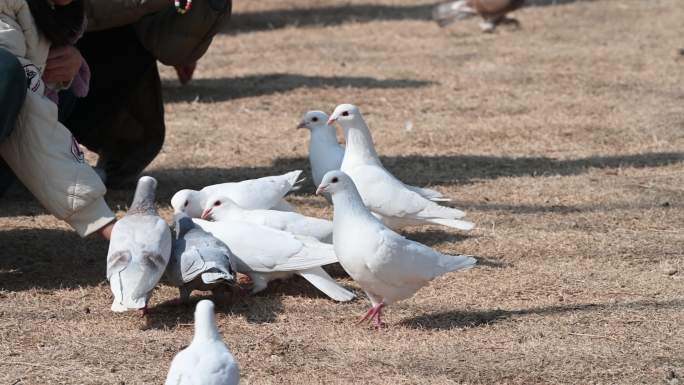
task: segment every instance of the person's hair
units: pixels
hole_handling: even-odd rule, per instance
[[[38,28],[53,45],[59,46],[71,44],[76,40],[83,26],[85,16],[84,9],[84,5],[82,0],[75,0],[70,4],[63,6],[54,5],[47,0],[27,0],[30,10]]]

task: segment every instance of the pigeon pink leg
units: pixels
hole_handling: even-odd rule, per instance
[[[381,329],[384,325],[384,324],[381,319],[381,315],[382,309],[385,305],[384,303],[381,303],[375,307],[377,307],[377,309],[375,312],[372,317],[374,326],[378,329]]]
[[[377,327],[377,323],[381,323],[380,319],[380,315],[381,309],[386,305],[383,303],[379,303],[368,310],[368,312],[356,323],[359,324],[367,320],[373,320],[374,325]]]

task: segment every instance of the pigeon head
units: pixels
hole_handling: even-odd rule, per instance
[[[176,213],[174,217],[175,221],[175,226],[176,238],[177,240],[184,236],[186,233],[195,227],[194,223],[188,215],[183,212],[179,213]]]
[[[156,214],[155,198],[155,194],[157,186],[157,182],[155,178],[148,176],[143,176],[139,178],[134,195],[133,201],[127,213],[128,215],[137,214]]]
[[[337,192],[345,190],[354,185],[350,177],[345,173],[336,169],[325,174],[316,192],[319,195],[323,193],[328,193],[333,195]]]
[[[195,340],[215,340],[220,338],[215,321],[214,304],[211,300],[202,300],[197,303],[194,316],[195,318],[195,334],[194,336]]]
[[[353,120],[356,116],[361,116],[359,109],[355,106],[351,104],[342,104],[337,106],[332,114],[328,120],[328,124],[331,124],[336,121],[344,122],[345,121],[349,121]]]
[[[321,111],[309,111],[303,116],[302,121],[298,124],[297,128],[306,128],[310,130],[313,130],[318,127],[326,126],[329,118],[327,114]]]
[[[175,193],[171,200],[171,204],[174,209],[174,214],[184,213],[191,217],[198,217],[201,215],[202,209],[200,201],[199,192],[193,190],[185,189],[179,191]]]
[[[211,196],[207,201],[203,211],[200,218],[207,220],[213,219],[214,220],[219,220],[223,217],[225,212],[232,209],[239,209],[240,207],[233,201],[229,198],[221,196]]]

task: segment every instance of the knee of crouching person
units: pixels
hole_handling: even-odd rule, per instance
[[[16,119],[23,104],[25,99],[27,86],[25,74],[23,68],[17,58],[7,50],[0,48],[0,88],[0,141],[9,136],[14,128]]]
[[[229,14],[231,13],[232,5],[232,1],[230,0],[208,0],[211,8],[217,11],[222,12]]]

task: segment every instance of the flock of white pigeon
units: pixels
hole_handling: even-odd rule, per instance
[[[406,185],[384,168],[376,152],[368,126],[356,105],[338,105],[331,116],[319,111],[307,112],[298,127],[310,129],[309,157],[316,191],[334,205],[333,221],[301,215],[283,198],[300,183],[300,171],[239,182],[213,185],[199,190],[180,190],[170,200],[175,213],[174,235],[157,212],[155,202],[156,180],[148,175],[139,179],[132,204],[126,214],[113,228],[107,259],[107,275],[114,298],[111,309],[115,311],[140,310],[145,314],[152,292],[163,275],[180,290],[180,301],[188,302],[192,290],[211,291],[215,301],[225,302],[225,294],[238,288],[236,272],[249,276],[252,282],[252,294],[265,289],[270,281],[299,275],[336,302],[355,299],[355,294],[341,286],[322,269],[324,265],[339,263],[368,296],[372,305],[361,321],[370,320],[377,329],[383,326],[381,318],[383,307],[410,297],[420,288],[439,275],[473,267],[477,259],[464,255],[446,255],[406,238],[392,230],[411,225],[436,224],[469,231],[475,225],[462,219],[466,215],[463,211],[438,204],[450,200],[434,190]],[[195,307],[195,333],[192,343],[173,358],[166,385],[205,384],[236,384],[240,381],[238,364],[223,342],[214,320],[214,304],[209,300],[201,300]],[[346,149],[338,143],[334,126],[335,121],[344,129]]]

